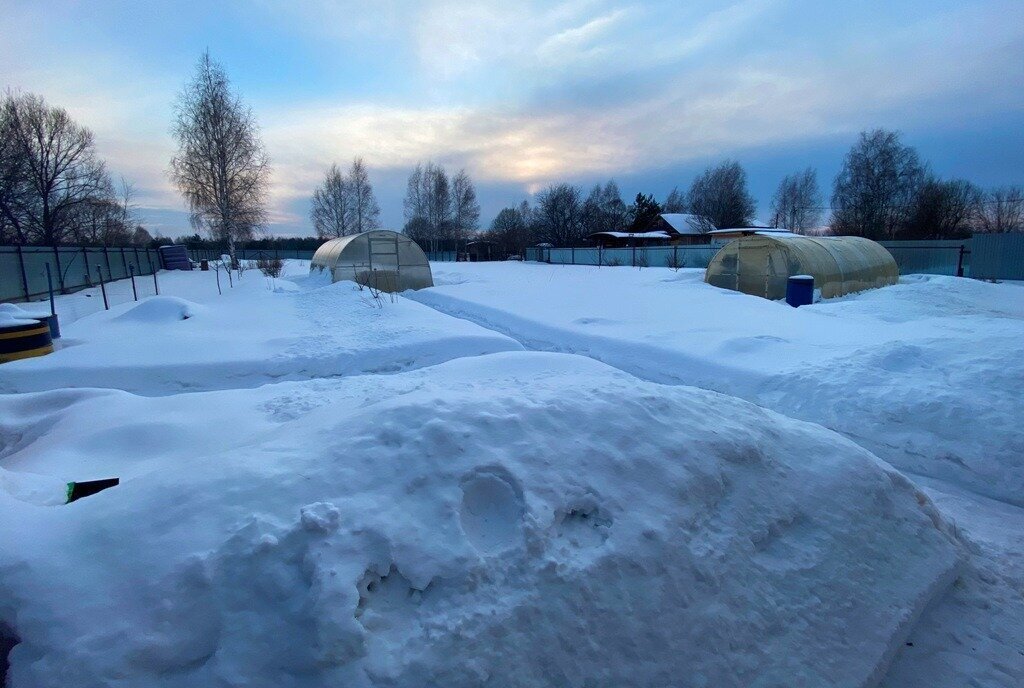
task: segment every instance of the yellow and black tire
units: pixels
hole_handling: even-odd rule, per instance
[[[53,347],[50,329],[46,322],[28,321],[24,324],[0,327],[0,363],[49,354],[53,352]]]

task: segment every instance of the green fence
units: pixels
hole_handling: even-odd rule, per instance
[[[0,301],[21,301],[36,300],[47,296],[48,290],[46,265],[49,266],[55,293],[67,293],[98,285],[101,277],[105,281],[124,279],[132,275],[149,275],[160,269],[158,250],[133,247],[58,247],[26,246],[0,246]]]
[[[712,244],[615,248],[580,247],[574,248],[533,247],[526,249],[525,260],[557,264],[647,267],[706,268],[716,253],[726,243],[718,242]],[[899,266],[901,274],[932,274],[970,276],[971,239],[958,240],[910,241],[886,241],[880,242],[893,256]]]

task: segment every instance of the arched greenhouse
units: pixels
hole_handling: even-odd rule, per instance
[[[822,298],[829,298],[896,283],[900,274],[897,265],[891,254],[878,243],[862,237],[817,237],[794,235],[764,235],[752,234],[732,241],[721,249],[712,259],[706,271],[705,281],[712,285],[774,300],[785,298],[788,277],[798,275],[813,275],[815,289],[820,290]]]
[[[404,235],[388,230],[374,230],[329,240],[319,247],[312,258],[311,271],[330,270],[333,282],[348,280],[388,292],[396,292],[433,286],[431,271],[427,257],[416,243]]]

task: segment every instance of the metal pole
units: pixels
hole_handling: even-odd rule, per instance
[[[44,263],[46,272],[48,288],[49,298],[51,309],[51,315],[55,315],[55,303],[53,291],[53,287],[51,271],[49,263]]]
[[[222,295],[222,292],[219,279],[219,264],[215,264],[215,272],[218,291],[219,295]]]
[[[65,287],[64,278],[60,262],[59,254],[57,246],[52,247],[54,251],[56,270],[57,268],[58,280],[59,284],[61,293],[65,293]]]
[[[88,258],[88,250],[84,247],[82,248],[84,267],[85,265],[85,271],[86,281],[90,287],[92,285],[91,280],[90,268]]]
[[[23,250],[21,245],[17,245],[17,252],[21,271],[22,281],[26,301],[30,300],[30,295],[25,265],[23,255]]]
[[[154,286],[156,295],[159,295],[159,290],[157,274],[157,270],[154,269],[152,273],[154,282]],[[152,268],[152,263],[151,266]]]
[[[128,264],[126,259],[124,247],[120,247],[120,251],[125,274],[129,273],[128,272]]]
[[[957,277],[964,277],[963,260],[965,251],[965,247],[962,243],[959,248],[958,262],[957,271]]]
[[[636,267],[636,248],[635,243],[632,247],[631,258],[632,263],[631,267]]]
[[[111,276],[110,259],[107,247],[103,245],[103,251],[107,269],[108,273],[108,280]]]
[[[575,246],[571,247],[571,264],[575,265]]]
[[[134,265],[130,265],[129,268],[131,283],[132,284],[134,301],[138,301],[138,298],[134,276]]]
[[[103,297],[104,304],[105,310],[109,310],[109,305],[105,288],[105,284],[102,275],[102,267],[97,265],[97,270],[99,278],[101,290]]]

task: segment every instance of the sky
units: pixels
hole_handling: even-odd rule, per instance
[[[1022,0],[934,0],[831,2],[816,0],[707,0],[623,3],[597,0],[460,2],[366,0],[36,1],[1,0],[0,87],[40,94],[94,131],[99,156],[136,188],[139,216],[155,235],[191,234],[185,205],[166,174],[175,146],[170,130],[174,100],[206,48],[227,71],[237,92],[254,111],[272,166],[269,233],[310,236],[309,198],[329,165],[364,157],[380,204],[382,226],[400,230],[406,178],[417,161],[434,160],[453,172],[464,167],[476,183],[485,227],[503,206],[514,205],[552,183],[567,181],[584,187],[615,178],[628,202],[637,192],[652,193],[661,201],[675,185],[684,190],[703,168],[729,158],[742,162],[763,217],[781,176],[813,166],[827,197],[845,154],[861,130],[880,127],[898,130],[941,177],[964,177],[984,187],[1024,183],[1024,6]]]

